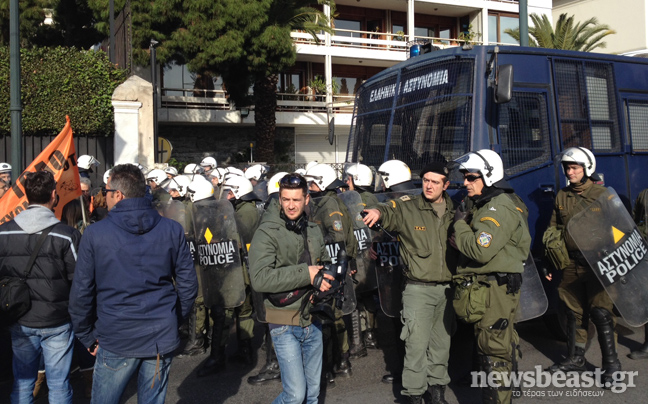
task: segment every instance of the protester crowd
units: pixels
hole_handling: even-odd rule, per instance
[[[50,403],[72,403],[71,370],[83,375],[86,396],[93,403],[118,403],[130,378],[137,373],[138,402],[164,403],[172,360],[208,354],[196,375],[203,378],[227,371],[226,349],[232,329],[237,337],[234,359],[252,365],[255,353],[252,342],[255,330],[262,329],[266,364],[246,381],[254,386],[281,379],[283,391],[273,403],[317,403],[322,385],[353,377],[353,363],[378,347],[376,318],[380,311],[393,320],[400,362],[381,382],[399,384],[410,403],[446,403],[450,343],[458,321],[474,326],[475,370],[502,375],[515,372],[521,352],[515,322],[523,300],[524,271],[531,244],[525,204],[505,179],[502,158],[492,150],[477,150],[451,161],[430,162],[414,178],[406,162],[390,159],[375,170],[360,163],[347,163],[341,177],[331,166],[314,162],[295,172],[273,172],[261,163],[244,168],[220,167],[212,156],[186,166],[181,174],[172,166],[149,170],[137,164],[119,164],[104,173],[102,185],[93,187],[89,174],[100,164],[92,155],[78,157],[81,197],[65,204],[59,221],[52,212],[58,201],[56,180],[48,170],[28,174],[23,185],[30,206],[0,227],[0,278],[22,278],[28,287],[31,305],[19,314],[2,312],[2,335],[12,347],[12,403],[31,403],[46,382]],[[555,271],[563,271],[558,291],[567,317],[567,352],[564,360],[546,367],[549,372],[584,372],[589,320],[597,328],[602,356],[602,386],[623,368],[617,353],[615,306],[594,273],[591,266],[566,228],[570,220],[609,193],[599,182],[594,155],[580,147],[566,149],[559,158],[568,185],[557,193],[551,222],[543,238],[550,270],[542,275],[551,279]],[[501,382],[481,386],[483,403],[511,403],[512,387]],[[634,220],[646,238],[646,190],[635,203]],[[10,164],[0,162],[0,199],[12,185]],[[462,182],[465,190],[453,197],[447,192],[451,180]],[[648,341],[631,358],[648,358]]]

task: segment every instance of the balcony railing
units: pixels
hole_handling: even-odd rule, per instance
[[[178,109],[230,110],[235,109],[229,102],[227,93],[222,90],[206,90],[194,89],[162,88],[161,108]],[[326,96],[322,94],[307,94],[277,93],[277,112],[327,112]],[[334,113],[352,113],[355,99],[354,95],[340,95],[334,94],[332,103],[330,106]]]

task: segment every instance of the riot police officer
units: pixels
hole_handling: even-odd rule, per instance
[[[351,268],[355,268],[355,259],[357,251],[357,241],[353,232],[353,224],[349,213],[343,202],[337,196],[336,190],[341,187],[345,187],[344,183],[338,179],[334,169],[328,164],[313,164],[309,163],[310,167],[307,171],[305,177],[309,182],[310,198],[322,198],[327,197],[332,198],[337,202],[339,219],[333,221],[333,231],[324,231],[326,244],[336,241],[329,238],[333,235],[342,232],[347,256],[351,264]],[[337,362],[334,367],[333,372],[336,376],[348,377],[352,376],[352,368],[349,359],[350,355],[347,330],[340,311],[336,309],[336,319],[334,328],[338,351],[333,353],[333,361]],[[331,383],[333,379],[329,378],[327,382]],[[325,369],[330,364],[325,362]],[[325,344],[329,341],[325,338]]]
[[[565,303],[567,318],[567,344],[568,354],[565,360],[550,367],[550,371],[584,371],[586,362],[584,358],[588,326],[587,313],[596,327],[602,354],[603,368],[603,383],[612,382],[612,374],[622,369],[617,355],[615,326],[616,318],[613,311],[614,305],[566,229],[569,222],[577,213],[584,210],[607,191],[605,187],[594,183],[599,177],[595,174],[596,160],[591,151],[582,147],[572,147],[563,151],[560,162],[569,185],[558,192],[550,224],[545,234],[551,233],[556,234],[563,243],[568,253],[568,259],[558,266],[563,266],[562,279],[558,289],[560,299]]]
[[[529,254],[531,239],[525,217],[510,196],[512,190],[504,178],[503,164],[499,155],[492,150],[479,150],[460,157],[455,162],[463,176],[469,199],[474,203],[470,212],[459,207],[455,214],[454,233],[449,242],[459,251],[453,304],[456,314],[462,321],[473,324],[481,370],[488,375],[492,373],[511,373],[519,348],[519,339],[514,328],[514,323],[519,302],[524,263]],[[487,403],[510,403],[512,398],[511,387],[498,382],[482,387],[482,402]]]
[[[346,165],[345,170],[345,182],[350,191],[357,191],[360,195],[365,206],[365,207],[369,208],[378,204],[378,201],[370,190],[373,180],[373,174],[370,168],[364,164],[356,163]]]
[[[253,187],[249,179],[236,175],[230,175],[225,177],[223,188],[228,200],[234,205],[237,225],[241,241],[242,256],[247,258],[247,247],[250,243],[260,221],[260,216],[255,202],[259,200],[253,191]],[[247,265],[244,259],[244,275],[246,286],[246,294],[244,304],[234,309],[227,309],[225,313],[225,325],[223,338],[227,339],[232,324],[236,315],[237,329],[238,350],[235,356],[249,365],[253,360],[253,354],[252,343],[254,324],[252,317],[252,306]]]
[[[93,167],[96,167],[100,165],[100,163],[94,156],[88,155],[81,155],[77,160],[77,164],[79,172],[80,177],[84,177],[89,178],[89,173],[93,173]]]
[[[453,327],[454,317],[451,306],[447,304],[455,262],[453,253],[448,253],[447,243],[449,230],[454,216],[453,202],[445,191],[449,184],[448,178],[449,172],[444,163],[433,163],[422,169],[423,194],[415,196],[406,195],[388,204],[379,205],[374,209],[368,209],[364,222],[371,227],[380,219],[384,229],[398,231],[401,242],[400,253],[405,265],[406,284],[402,299],[403,307],[402,313],[403,329],[401,337],[405,342],[404,366],[402,376],[403,394],[409,396],[412,403],[421,403],[423,394],[429,390],[434,404],[446,403],[444,396],[446,386],[450,381],[447,369],[449,356],[451,331]]]
[[[644,238],[648,238],[648,189],[644,189],[639,195],[636,200],[633,213],[633,218]],[[632,359],[644,359],[648,358],[648,324],[646,324],[644,328],[645,337],[645,341],[640,350],[632,351],[629,357]]]

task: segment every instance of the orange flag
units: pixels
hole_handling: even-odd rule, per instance
[[[13,186],[0,200],[0,224],[10,221],[19,213],[27,208],[29,204],[24,191],[24,182],[26,173],[47,170],[52,172],[57,183],[57,193],[60,199],[55,209],[56,218],[61,219],[63,207],[70,201],[78,197],[82,194],[80,186],[80,179],[76,161],[75,148],[73,140],[73,134],[69,117],[66,115],[66,125],[56,138],[51,142],[14,182]]]

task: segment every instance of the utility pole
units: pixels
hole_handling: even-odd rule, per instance
[[[519,23],[520,41],[520,45],[528,47],[529,46],[528,21],[528,0],[519,0]]]
[[[12,178],[14,182],[18,180],[23,168],[22,153],[22,129],[21,114],[22,110],[21,101],[21,79],[20,56],[19,6],[19,0],[11,0],[10,5],[10,102],[12,161]]]

